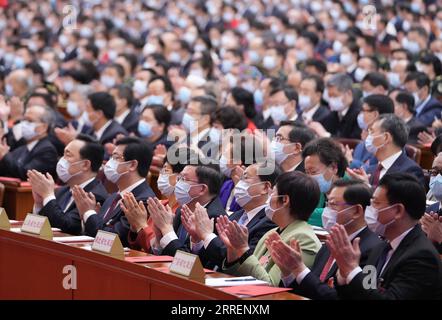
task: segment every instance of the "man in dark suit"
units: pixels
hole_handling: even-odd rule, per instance
[[[152,199],[148,204],[148,209],[155,227],[161,233],[161,237],[157,235],[156,242],[152,247],[154,253],[158,254],[174,256],[177,250],[190,251],[191,247],[189,233],[183,225],[182,216],[186,210],[194,211],[197,205],[204,207],[210,219],[226,214],[223,206],[218,196],[222,181],[221,174],[217,166],[200,164],[191,164],[187,165],[183,170],[175,186],[175,196],[178,202],[182,206],[177,209],[174,218],[171,210],[167,210],[161,205],[155,206]]]
[[[349,75],[343,74],[335,74],[327,83],[327,88],[329,99],[329,105],[331,112],[321,123],[313,121],[308,124],[320,137],[328,137],[333,136],[338,137],[360,139],[361,130],[358,125],[357,118],[361,108],[360,103],[360,99],[357,99],[352,89],[353,82]]]
[[[116,111],[114,119],[117,122],[129,133],[138,133],[138,127],[139,115],[134,109],[130,109],[133,104],[133,99],[132,88],[126,85],[122,84],[112,88],[110,92],[114,98],[116,105]]]
[[[324,90],[324,82],[319,76],[315,75],[311,75],[304,78],[300,84],[299,93],[299,98],[298,104],[301,111],[300,114],[301,118],[307,123],[313,121],[321,123],[330,115],[330,111],[327,107],[320,104],[321,102],[322,94]]]
[[[137,201],[145,201],[149,198],[155,196],[146,179],[152,159],[152,152],[148,145],[137,138],[129,137],[118,140],[111,158],[105,165],[104,172],[107,180],[117,185],[119,191],[109,196],[98,211],[96,211],[96,200],[91,193],[88,194],[82,189],[77,186],[73,188],[73,197],[79,212],[81,218],[85,226],[85,233],[90,236],[95,236],[98,230],[102,230],[117,233],[124,247],[128,245],[128,235],[130,226],[120,206],[122,195],[131,192]]]
[[[356,238],[360,239],[361,256],[360,265],[364,266],[371,249],[382,242],[373,232],[368,229],[364,218],[364,213],[365,209],[370,203],[372,193],[369,187],[359,181],[342,179],[336,181],[333,185],[328,197],[328,206],[324,211],[322,218],[324,227],[329,231],[337,222],[345,227],[346,234],[351,242]],[[327,246],[324,244],[316,256],[313,266],[310,271],[303,263],[301,255],[299,260],[275,260],[278,265],[281,264],[280,268],[287,273],[282,279],[282,284],[286,287],[292,287],[295,293],[315,300],[332,300],[337,299],[337,293],[333,286],[333,278],[336,274],[337,266]],[[280,255],[287,259],[290,255],[284,254],[285,250],[280,250]],[[292,249],[288,246],[284,246],[296,255],[296,250]],[[278,245],[274,245],[274,250],[278,251]]]
[[[392,114],[384,114],[375,120],[368,131],[370,133],[366,139],[366,147],[369,152],[373,153],[378,161],[376,165],[369,166],[366,175],[364,171],[358,172],[351,170],[346,171],[354,178],[361,179],[371,184],[375,190],[381,178],[388,173],[405,172],[412,174],[417,177],[420,182],[425,185],[424,175],[421,167],[406,155],[404,148],[408,139],[408,130],[404,121]]]
[[[47,216],[52,227],[60,228],[64,232],[74,235],[82,234],[82,227],[80,217],[73,198],[71,190],[73,186],[77,185],[87,193],[91,192],[100,204],[104,202],[108,195],[103,185],[96,177],[97,173],[101,166],[104,152],[103,146],[89,137],[80,135],[65,147],[64,155],[57,164],[57,173],[60,180],[67,184],[54,192],[54,181],[51,176],[47,175],[46,176],[35,170],[28,171],[28,179],[32,186],[34,201],[34,214]]]
[[[265,175],[258,172],[260,169],[264,169],[263,164],[251,164],[244,172],[243,178],[239,181],[234,191],[235,198],[242,208],[228,217],[221,217],[221,219],[227,219],[231,221],[235,221],[239,224],[247,227],[249,235],[248,240],[249,247],[254,250],[258,242],[267,231],[277,227],[274,223],[266,217],[265,210],[265,205],[269,194],[280,172],[277,167],[269,174]],[[222,240],[218,238],[214,231],[214,225],[206,213],[200,214],[192,213],[191,225],[187,226],[187,231],[191,234],[192,252],[199,255],[202,261],[207,261],[206,266],[212,268],[216,266],[220,269],[224,260],[227,256],[227,250]]]
[[[54,121],[53,111],[48,106],[31,106],[26,110],[23,120],[19,123],[19,128],[26,144],[19,147],[10,152],[9,147],[5,142],[0,142],[0,176],[5,176],[19,178],[26,181],[27,175],[27,171],[34,169],[43,173],[49,173],[55,177],[55,170],[57,162],[57,151],[48,138],[48,133]]]
[[[277,163],[281,168],[283,172],[295,171],[293,170],[304,172],[304,162],[302,156],[302,151],[304,147],[308,142],[312,141],[315,137],[314,133],[310,129],[298,126],[292,121],[283,121],[280,125],[275,137],[271,144],[273,156]]]
[[[440,119],[442,116],[442,104],[438,100],[431,96],[431,82],[429,78],[425,73],[419,72],[413,72],[408,74],[405,80],[405,87],[407,91],[412,92],[415,97],[415,109],[416,117],[425,127],[430,127],[435,119]]]
[[[371,207],[367,208],[366,217],[370,229],[386,239],[385,242],[373,248],[367,260],[366,266],[370,266],[369,272],[364,272],[359,266],[359,244],[352,244],[341,235],[346,232],[341,226],[333,227],[327,244],[338,266],[336,291],[341,299],[374,300],[390,300],[441,299],[442,277],[442,265],[440,257],[435,248],[425,235],[418,222],[424,213],[426,200],[424,188],[414,176],[406,173],[394,173],[385,175],[381,180],[379,186],[374,193]]]
[[[112,143],[118,134],[128,135],[128,132],[117,122],[113,120],[116,110],[116,106],[114,98],[108,92],[96,92],[89,95],[85,112],[87,113],[86,124],[92,127],[92,130],[88,133],[99,141],[103,146],[107,143]]]
[[[426,131],[426,127],[418,118],[414,116],[415,110],[414,106],[415,102],[414,97],[409,93],[405,91],[400,91],[395,98],[395,109],[394,113],[405,122],[409,130],[408,144],[418,144],[418,134],[423,131]]]

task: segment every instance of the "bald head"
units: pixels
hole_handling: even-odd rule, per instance
[[[16,96],[20,98],[23,98],[27,93],[29,89],[28,74],[25,70],[19,69],[12,71],[7,77],[5,81],[6,82],[6,86],[10,86],[10,88],[8,94],[12,96]]]

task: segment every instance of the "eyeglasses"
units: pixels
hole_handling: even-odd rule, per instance
[[[351,205],[345,202],[341,202],[329,201],[327,200],[325,203],[325,207],[333,208],[337,207],[348,206]]]
[[[278,135],[274,137],[274,141],[279,142],[286,141],[290,142],[290,140],[289,139],[279,135]]]
[[[180,174],[178,175],[177,176],[177,182],[181,181],[181,180],[185,182],[191,182],[199,184],[199,182],[194,180],[186,179],[185,177]]]
[[[436,169],[429,169],[428,171],[427,169],[427,173],[431,176],[434,177],[438,175],[439,174],[441,174],[442,176],[442,170]]]
[[[121,162],[125,162],[124,156],[115,154],[116,155],[112,155],[111,158],[116,161]]]

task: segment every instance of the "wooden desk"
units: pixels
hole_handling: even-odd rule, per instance
[[[32,188],[29,186],[17,186],[9,184],[3,182],[5,186],[4,207],[10,219],[19,220],[24,220],[24,219],[28,213],[32,212],[34,201],[32,195]]]
[[[84,249],[90,243],[64,244],[45,240],[25,234],[8,231],[0,230],[0,299],[75,299],[126,299],[139,300],[152,299],[183,300],[208,299],[235,300],[240,298],[209,286],[154,269],[156,267],[169,265],[161,263],[137,264],[124,261]],[[62,269],[67,265],[72,265],[76,267],[77,273],[77,289],[64,289],[62,284],[65,276]],[[305,298],[288,293],[279,293],[271,295],[259,297],[259,299],[282,299],[299,300]],[[147,255],[142,252],[131,250],[125,256],[134,256]],[[228,276],[218,273],[212,273],[209,277],[224,277]],[[55,233],[54,236],[67,236],[61,233]]]

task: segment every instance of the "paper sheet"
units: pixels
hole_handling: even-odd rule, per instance
[[[69,236],[67,237],[53,237],[53,240],[57,242],[67,243],[72,242],[90,242],[94,241],[94,239],[93,237],[85,236]]]
[[[283,288],[267,286],[255,285],[243,285],[241,286],[219,288],[223,291],[240,297],[255,297],[265,295],[273,294],[292,290],[289,288]]]
[[[169,256],[163,256],[149,255],[149,256],[129,257],[125,257],[125,261],[136,263],[146,263],[153,262],[151,263],[158,262],[171,262],[173,261],[173,257]]]

